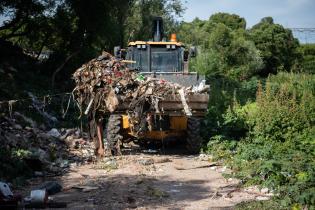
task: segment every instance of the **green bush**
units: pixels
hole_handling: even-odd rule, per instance
[[[300,46],[300,49],[303,55],[302,66],[302,71],[306,73],[314,74],[315,72],[315,44],[305,44]]]
[[[298,204],[303,206],[307,206],[311,209],[315,207],[315,130],[314,126],[315,120],[315,76],[306,74],[280,73],[278,75],[269,77],[267,80],[264,88],[260,84],[258,88],[256,102],[247,104],[243,106],[236,105],[228,109],[223,116],[224,121],[223,126],[228,130],[239,129],[247,129],[246,136],[241,137],[239,141],[231,141],[232,136],[227,136],[224,132],[222,136],[216,136],[211,139],[207,146],[208,151],[218,158],[224,158],[233,169],[234,175],[242,180],[247,184],[260,184],[269,187],[277,192],[282,205],[293,205]],[[240,137],[236,136],[236,140]]]
[[[8,150],[7,148],[1,147],[0,148],[0,160],[1,158],[0,166],[1,170],[0,171],[0,178],[6,180],[4,181],[9,181],[16,182],[20,180],[30,176],[31,174],[31,170],[27,164],[22,159],[28,156],[29,156],[30,152],[26,150],[21,149],[15,150]]]

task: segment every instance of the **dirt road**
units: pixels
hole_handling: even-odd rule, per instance
[[[237,203],[255,199],[258,195],[240,188],[237,180],[233,179],[225,179],[222,175],[222,171],[226,173],[226,168],[213,163],[207,156],[193,156],[180,154],[176,154],[138,153],[132,153],[125,152],[125,155],[113,158],[107,158],[97,163],[74,167],[68,173],[61,177],[55,179],[63,185],[63,191],[52,196],[55,201],[63,201],[68,203],[68,209],[168,209],[232,209]],[[37,179],[32,181],[33,186],[38,184],[44,180]]]

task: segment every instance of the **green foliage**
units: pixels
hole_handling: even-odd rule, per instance
[[[252,112],[250,109],[256,105],[249,102],[254,101],[257,89],[258,82],[258,78],[253,77],[247,81],[238,82],[227,77],[218,76],[216,77],[209,77],[208,81],[211,86],[211,90],[209,102],[207,115],[205,119],[205,125],[203,129],[203,134],[204,138],[208,138],[209,136],[222,135],[233,139],[237,138],[238,139],[244,136],[248,128],[240,126],[243,122],[237,122],[237,119],[234,125],[233,122],[232,118],[237,118],[236,114],[243,115],[241,112]],[[230,110],[229,114],[226,110]],[[229,120],[226,118],[231,118]]]
[[[163,18],[165,34],[167,39],[170,34],[174,32],[178,25],[176,18],[180,16],[183,12],[184,8],[180,0],[135,0],[131,8],[130,15],[126,21],[126,30],[125,32],[128,36],[125,41],[146,40],[152,39],[152,21],[154,17],[159,16]]]
[[[206,30],[208,31],[212,31],[212,27],[217,24],[221,24],[220,23],[225,25],[229,28],[233,30],[244,29],[245,31],[246,26],[246,22],[244,18],[242,18],[236,14],[222,13],[218,12],[220,13],[213,14],[209,19],[208,23],[210,23],[206,26]]]
[[[184,41],[189,41],[200,46],[198,56],[193,60],[192,60],[190,65],[192,69],[208,76],[208,77],[215,76],[225,76],[235,80],[244,80],[256,74],[263,66],[263,62],[260,56],[260,52],[256,48],[253,42],[247,39],[245,28],[246,23],[244,19],[236,15],[232,15],[225,13],[218,13],[211,16],[208,21],[201,21],[196,19],[191,23],[183,23],[180,29],[180,37],[184,37]]]
[[[274,23],[272,17],[266,17],[261,20],[261,22],[252,27],[252,28],[249,32],[249,37],[255,44],[258,50],[260,50],[262,58],[264,62],[264,68],[258,74],[262,76],[267,76],[271,73],[275,74],[279,71],[287,71],[296,70],[301,58],[301,55],[298,50],[299,43],[297,39],[293,37],[292,30],[286,29],[281,25]]]
[[[305,72],[312,72],[313,56],[311,53],[304,53],[304,62],[302,62],[303,50],[299,49],[299,41],[293,37],[292,31],[274,23],[271,17],[264,18],[250,30],[245,30],[246,24],[245,19],[233,14],[223,13],[218,13],[211,16],[208,21],[201,21],[196,19],[190,23],[182,23],[179,29],[179,34],[182,41],[199,46],[199,53],[196,59],[193,60],[190,65],[193,70],[196,70],[208,76],[217,75],[219,74],[239,81],[248,79],[253,76],[258,76],[267,77],[270,73],[275,74],[279,71],[290,71],[299,72],[304,65]]]
[[[303,56],[302,67],[302,71],[306,73],[314,74],[315,72],[315,44],[304,44],[300,46],[300,50],[302,51]]]
[[[29,167],[27,166],[23,160],[23,158],[29,157],[30,153],[31,152],[22,149],[16,150],[8,150],[4,147],[0,147],[0,169],[1,167],[0,173],[0,177],[8,181],[14,181],[20,182],[21,178],[21,176],[25,176],[26,177],[31,175],[31,171]]]
[[[244,35],[245,31],[233,31],[229,28],[219,22],[213,30],[209,38],[209,44],[208,49],[204,50],[206,51],[207,58],[212,65],[206,66],[201,69],[206,69],[208,70],[201,72],[209,76],[216,75],[224,75],[230,78],[237,80],[244,80],[254,75],[262,66],[262,61],[257,50],[252,42],[245,40]]]
[[[241,179],[247,184],[261,184],[274,190],[279,194],[278,198],[283,206],[293,205],[297,204],[314,208],[315,204],[314,190],[315,188],[315,130],[314,126],[315,120],[315,79],[314,75],[305,74],[279,73],[278,75],[269,77],[264,88],[260,84],[258,88],[256,102],[247,104],[243,106],[237,104],[227,110],[223,116],[223,128],[220,132],[225,135],[212,137],[207,146],[208,151],[217,157],[225,159],[232,168],[235,176]],[[240,131],[243,131],[243,136],[233,138],[232,134],[236,134]],[[225,129],[231,132],[229,135],[223,132]]]
[[[189,45],[204,47],[205,47],[206,43],[207,43],[207,39],[206,39],[209,35],[209,33],[208,32],[204,30],[204,26],[207,21],[204,21],[197,18],[196,18],[191,22],[182,22],[179,27],[177,32],[178,38],[180,41]]]
[[[273,209],[282,210],[286,210],[288,209],[287,206],[284,206],[280,204],[278,200],[277,200],[271,199],[273,200],[263,201],[257,201],[243,202],[239,204],[237,204],[235,209],[238,210],[275,210]],[[303,208],[296,208],[298,209],[291,208],[294,210],[299,210]]]

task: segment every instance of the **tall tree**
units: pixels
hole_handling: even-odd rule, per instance
[[[131,15],[128,17],[127,22],[126,33],[128,37],[126,37],[126,42],[136,40],[149,40],[152,36],[152,22],[154,17],[159,16],[163,18],[164,24],[165,34],[169,34],[176,29],[178,23],[176,19],[178,17],[180,17],[184,10],[183,6],[180,0],[135,0],[131,9]]]
[[[233,30],[242,29],[246,30],[246,23],[245,19],[235,14],[223,13],[217,13],[210,16],[208,23],[207,27],[206,25],[206,30],[211,31],[212,27],[217,24],[220,23],[224,24],[224,25]]]
[[[260,57],[259,52],[256,48],[253,42],[245,39],[246,30],[233,30],[227,26],[221,23],[217,23],[210,34],[208,41],[209,43],[207,47],[202,49],[202,55],[197,57],[196,70],[200,71],[208,76],[217,76],[215,75],[225,76],[237,80],[244,80],[249,78],[262,68],[263,63]]]
[[[206,30],[205,32],[204,25],[208,22],[197,18],[196,18],[191,22],[182,22],[179,27],[178,30],[178,37],[180,41],[185,43],[189,45],[200,46],[206,47],[205,46],[207,41],[207,37],[209,37],[209,34]]]
[[[265,17],[256,25],[249,31],[250,39],[255,42],[256,47],[260,50],[264,63],[264,68],[260,71],[260,75],[265,76],[271,73],[275,74],[276,73],[281,70],[289,71],[298,63],[301,56],[298,50],[299,43],[297,39],[293,37],[292,31],[289,29],[285,29],[281,24],[275,24],[271,17]]]

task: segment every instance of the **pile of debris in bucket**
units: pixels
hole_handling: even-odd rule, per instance
[[[34,176],[59,175],[66,171],[71,167],[93,161],[94,155],[94,144],[88,140],[87,134],[81,132],[80,129],[58,129],[54,128],[47,130],[40,126],[34,127],[29,124],[30,119],[21,114],[22,113],[14,112],[11,117],[4,115],[0,115],[0,140],[1,144],[0,147],[1,151],[6,151],[8,152],[25,162],[34,173]],[[24,120],[28,118],[28,122]]]
[[[169,82],[158,78],[146,77],[134,70],[129,69],[125,63],[106,52],[103,52],[102,55],[97,58],[90,61],[75,71],[73,77],[76,83],[76,86],[73,92],[74,97],[82,114],[91,115],[93,120],[98,113],[106,114],[115,112],[123,104],[127,105],[125,111],[129,116],[130,125],[140,121],[145,110],[155,110],[156,113],[160,113],[159,106],[159,102],[163,100],[165,96],[172,95],[179,95],[182,102],[184,111],[187,116],[192,115],[186,101],[185,96],[209,91],[209,86],[203,83],[199,86],[195,87],[185,87],[178,84]]]

